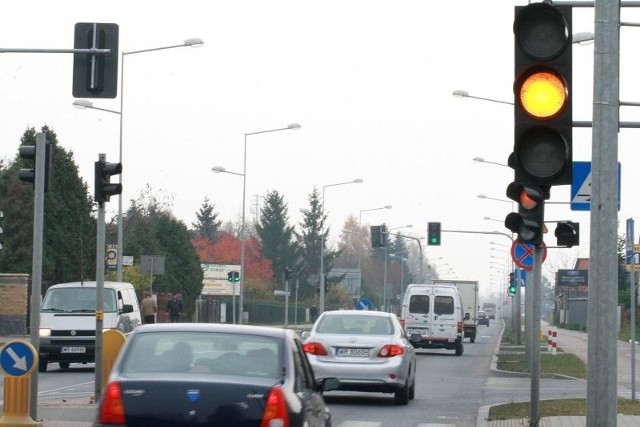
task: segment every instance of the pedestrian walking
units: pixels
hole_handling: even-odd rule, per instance
[[[178,296],[176,292],[172,292],[172,297],[167,303],[166,311],[169,314],[170,322],[174,323],[178,323],[180,320],[180,316],[183,309],[183,301]]]
[[[157,304],[156,300],[152,297],[151,292],[145,291],[143,295],[142,306],[142,312],[144,324],[150,324],[155,323],[155,319],[157,312]]]

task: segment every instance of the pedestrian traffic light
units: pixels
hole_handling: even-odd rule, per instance
[[[284,277],[285,281],[290,279],[291,277],[291,272],[292,272],[290,268],[286,267],[284,270]]]
[[[571,247],[579,245],[579,223],[575,223],[571,221],[559,221],[555,231],[555,235],[557,239],[557,245],[562,246]]]
[[[233,281],[235,282],[239,282],[240,280],[240,273],[236,271],[234,271],[233,274]]]
[[[35,167],[36,161],[36,145],[21,145],[19,148],[19,156],[24,159],[33,160],[33,168],[21,168],[18,173],[19,180],[32,183],[35,189],[35,183],[36,171]],[[51,144],[46,141],[45,148],[45,167],[44,174],[45,172],[44,191],[46,192],[49,187],[50,176],[52,156],[51,155]]]
[[[370,229],[372,247],[387,247],[387,237],[388,239],[387,228],[385,224],[378,226],[371,226]]]
[[[122,171],[122,163],[109,163],[101,160],[96,162],[95,163],[95,186],[94,190],[95,194],[95,201],[101,205],[110,200],[110,196],[121,194],[122,190],[122,185],[118,183],[110,183],[111,176],[120,174]]]
[[[110,53],[74,53],[73,80],[72,95],[76,98],[115,98],[117,94],[118,50],[118,41],[119,33],[117,24],[101,23],[76,23],[74,35],[74,49],[110,49]]]
[[[440,245],[441,241],[441,222],[428,222],[428,245]]]
[[[514,34],[515,38],[514,127],[514,149],[509,158],[508,164],[515,170],[515,183],[525,185],[571,185],[572,175],[572,45],[571,35],[572,6],[554,6],[546,2],[515,7]]]
[[[544,201],[548,196],[548,189],[540,186],[524,186],[514,183],[510,183],[507,189],[507,196],[519,204],[518,212],[512,212],[508,214],[505,220],[505,226],[514,233],[518,233],[518,241],[522,243],[527,243],[535,245],[541,245],[543,234],[546,230],[544,223]]]

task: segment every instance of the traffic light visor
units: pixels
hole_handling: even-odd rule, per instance
[[[549,119],[555,117],[563,111],[567,103],[568,97],[567,85],[563,78],[553,71],[541,69],[526,73],[518,79],[517,86],[517,99],[526,113],[534,118],[543,119]]]

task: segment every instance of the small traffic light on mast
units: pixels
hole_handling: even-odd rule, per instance
[[[440,245],[441,241],[441,222],[428,222],[428,245]]]
[[[542,245],[543,233],[546,231],[544,223],[544,202],[548,189],[538,186],[524,186],[514,183],[510,183],[507,189],[507,197],[517,202],[519,207],[518,212],[512,212],[508,214],[505,220],[505,227],[517,234],[519,243],[527,243],[535,245]]]
[[[572,180],[572,42],[571,37],[572,25],[572,6],[561,5],[557,6],[544,2],[515,7],[514,34],[515,38],[514,127],[514,149],[507,164],[515,170],[515,183],[525,185],[570,185]]]
[[[35,167],[36,163],[36,145],[21,145],[19,148],[19,156],[24,159],[32,160],[34,168],[21,168],[18,173],[19,179],[25,182],[29,182],[33,184],[35,189],[35,183],[36,171]],[[45,150],[45,174],[44,191],[46,192],[49,187],[52,157],[51,152],[51,144],[46,141]]]
[[[556,228],[555,233],[554,233],[557,239],[557,245],[562,246],[571,247],[579,245],[579,223],[575,223],[571,221],[559,221]]]
[[[387,228],[385,224],[378,226],[371,226],[370,229],[372,247],[387,247],[387,238],[388,237]]]
[[[122,185],[118,183],[110,183],[111,176],[120,174],[122,171],[122,163],[109,163],[100,159],[99,161],[95,162],[95,184],[94,189],[96,202],[101,205],[110,200],[110,196],[121,194],[122,190]]]

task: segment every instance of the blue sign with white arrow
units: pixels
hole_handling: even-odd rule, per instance
[[[6,343],[0,353],[0,365],[2,369],[7,375],[19,377],[30,373],[34,368],[36,361],[36,352],[33,346],[29,342],[17,340]]]
[[[356,302],[355,308],[357,310],[373,310],[374,306],[372,302],[369,299],[362,297]]]

